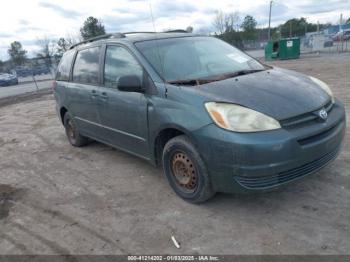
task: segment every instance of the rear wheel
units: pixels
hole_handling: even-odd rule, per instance
[[[214,196],[215,192],[213,191],[209,175],[202,159],[193,145],[187,137],[182,135],[169,140],[165,146],[163,152],[163,168],[170,185],[177,195],[178,195],[185,200],[192,203],[199,203],[204,202]]]
[[[64,125],[67,137],[71,145],[76,147],[80,147],[86,145],[88,142],[88,138],[85,137],[80,134],[70,114],[67,112],[64,116]]]

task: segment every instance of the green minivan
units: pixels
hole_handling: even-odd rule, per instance
[[[340,151],[346,128],[345,113],[342,103],[334,97],[328,85],[318,79],[295,72],[264,65],[232,46],[214,37],[205,36],[182,32],[140,33],[109,34],[84,41],[71,47],[61,59],[54,84],[54,93],[57,104],[57,112],[65,128],[69,142],[74,146],[83,146],[93,139],[147,160],[153,164],[163,166],[165,175],[170,185],[177,195],[192,203],[205,202],[217,192],[250,192],[270,190],[315,172],[335,159]]]

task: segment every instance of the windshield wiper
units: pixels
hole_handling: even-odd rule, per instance
[[[223,74],[219,76],[220,80],[223,76],[225,79],[234,77],[239,76],[250,74],[258,72],[265,71],[265,69],[247,69],[249,70],[245,69],[247,70],[241,70],[229,73]]]
[[[168,81],[167,83],[175,85],[188,85],[192,86],[199,85],[212,82],[212,80],[210,79],[187,79],[185,80],[180,80]]]
[[[245,70],[241,70],[228,73],[226,73],[213,77],[215,78],[206,79],[207,83],[217,81],[219,81],[235,77],[245,75],[254,73],[264,71],[267,69],[247,69]]]
[[[265,69],[249,69],[247,70],[242,70],[229,73],[222,74],[217,76],[213,78],[192,79],[168,81],[169,84],[180,85],[188,85],[192,86],[204,84],[212,82],[219,81],[238,76],[250,74],[258,72],[265,71]]]

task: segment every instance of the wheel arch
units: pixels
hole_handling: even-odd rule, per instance
[[[64,123],[64,117],[65,115],[68,111],[66,107],[64,106],[63,105],[60,109],[59,114],[60,112],[60,118],[63,125]]]
[[[166,125],[159,129],[155,134],[152,145],[153,162],[156,166],[160,166],[161,164],[162,156],[162,152],[165,145],[169,140],[177,136],[183,135],[187,136],[190,140],[191,142],[195,142],[191,134],[191,132],[180,126],[176,125]]]

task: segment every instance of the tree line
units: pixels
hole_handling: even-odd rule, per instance
[[[246,15],[242,20],[238,12],[226,13],[218,10],[212,24],[215,30],[215,36],[242,49],[244,41],[264,41],[268,40],[268,28],[257,28],[257,21],[252,15]],[[93,17],[88,17],[84,22],[80,30],[78,37],[67,36],[54,40],[46,38],[38,40],[38,45],[41,49],[37,52],[36,57],[44,60],[46,65],[50,67],[54,61],[58,62],[64,52],[68,50],[70,46],[80,41],[101,35],[106,34],[105,28],[101,20]],[[276,39],[290,37],[297,37],[305,35],[305,33],[324,29],[330,26],[330,24],[316,24],[307,22],[307,18],[293,18],[278,26],[271,28],[271,35],[272,39]],[[10,59],[6,62],[9,67],[24,65],[27,60],[27,52],[19,41],[15,41],[10,44],[8,54]],[[0,60],[0,72],[5,66],[5,62]],[[345,22],[350,24],[350,18]]]
[[[68,50],[72,45],[83,40],[100,35],[106,34],[105,28],[100,19],[92,17],[88,17],[80,29],[80,33],[77,37],[71,36],[62,37],[57,40],[46,38],[41,39],[37,41],[37,44],[40,48],[36,54],[36,58],[42,59],[47,67],[51,67],[53,63],[57,63],[62,56],[64,52]],[[6,64],[7,69],[18,66],[21,66],[25,64],[28,58],[27,56],[28,52],[24,48],[22,44],[18,41],[13,41],[10,45],[9,49],[7,51],[9,59],[6,63],[2,61],[0,59],[0,73],[4,68]]]
[[[221,11],[218,11],[213,22],[213,26],[216,32],[216,36],[240,48],[243,48],[244,42],[255,41],[268,41],[268,28],[257,28],[257,22],[253,16],[247,14],[242,21],[239,12],[225,13]],[[332,24],[321,24],[309,23],[306,18],[300,17],[302,18],[293,18],[278,26],[271,28],[271,37],[273,41],[281,38],[296,37],[304,36],[308,32],[314,32],[318,30],[320,31],[330,26]],[[350,24],[350,17],[346,22]]]

